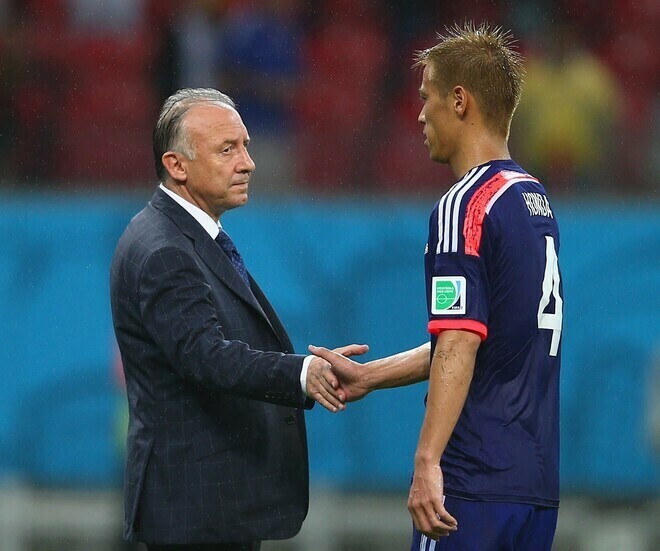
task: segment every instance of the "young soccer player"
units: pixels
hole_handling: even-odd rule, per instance
[[[513,49],[511,35],[486,25],[467,25],[450,29],[435,46],[417,54],[416,66],[423,68],[420,94],[423,104],[419,117],[431,159],[448,164],[458,180],[436,205],[430,217],[428,241],[424,259],[430,342],[415,349],[361,366],[323,348],[310,347],[311,351],[331,362],[348,401],[358,399],[374,389],[400,386],[429,378],[426,411],[417,448],[408,505],[414,523],[413,550],[550,550],[556,526],[559,500],[559,382],[563,297],[558,261],[559,231],[554,212],[543,185],[511,159],[507,145],[510,123],[521,94],[523,75],[522,57]]]

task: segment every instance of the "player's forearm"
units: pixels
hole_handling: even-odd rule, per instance
[[[479,341],[477,336],[460,331],[448,331],[439,338],[431,363],[426,411],[415,456],[415,463],[417,467],[424,465],[434,465],[438,464],[463,409],[473,375],[475,359]]]
[[[430,344],[426,343],[418,347],[380,359],[369,362],[364,366],[368,368],[368,385],[373,390],[410,385],[428,379],[430,364]]]

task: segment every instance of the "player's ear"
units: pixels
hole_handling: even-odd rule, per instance
[[[466,90],[461,86],[455,86],[452,91],[453,97],[453,106],[455,112],[459,118],[463,118],[467,107],[468,99],[468,94]]]
[[[186,181],[187,177],[187,166],[186,161],[183,155],[169,150],[168,152],[164,153],[161,159],[163,165],[168,172],[170,176],[174,181],[182,183]]]

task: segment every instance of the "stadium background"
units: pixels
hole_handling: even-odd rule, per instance
[[[414,346],[426,339],[422,263],[428,212],[453,179],[447,168],[429,162],[416,118],[418,74],[410,70],[413,50],[434,44],[434,32],[455,21],[486,19],[513,30],[527,59],[528,78],[510,143],[514,158],[547,183],[563,233],[561,259],[565,290],[562,391],[562,497],[556,550],[647,550],[660,548],[660,241],[658,178],[660,155],[659,42],[660,4],[652,0],[555,0],[450,2],[347,0],[186,1],[157,0],[0,0],[0,279],[0,377],[0,551],[134,550],[120,542],[122,464],[125,403],[109,311],[108,267],[116,240],[130,218],[149,199],[155,185],[149,134],[159,106],[168,94],[182,86],[215,86],[235,97],[250,132],[256,165],[249,205],[223,218],[253,273],[274,303],[300,352],[310,343],[334,346],[349,342],[369,342],[371,358]],[[296,540],[264,545],[270,551],[404,549],[409,538],[406,491],[423,408],[424,384],[372,395],[335,417],[317,407],[308,416],[312,481],[311,515]]]

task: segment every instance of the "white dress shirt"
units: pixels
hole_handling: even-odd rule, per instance
[[[191,203],[179,195],[170,190],[161,183],[158,187],[183,208],[201,225],[214,241],[222,229],[220,222],[216,222],[211,216],[197,206]],[[307,372],[310,364],[315,356],[311,355],[305,358],[301,370],[300,380],[303,393],[307,396],[306,389],[306,384]]]

